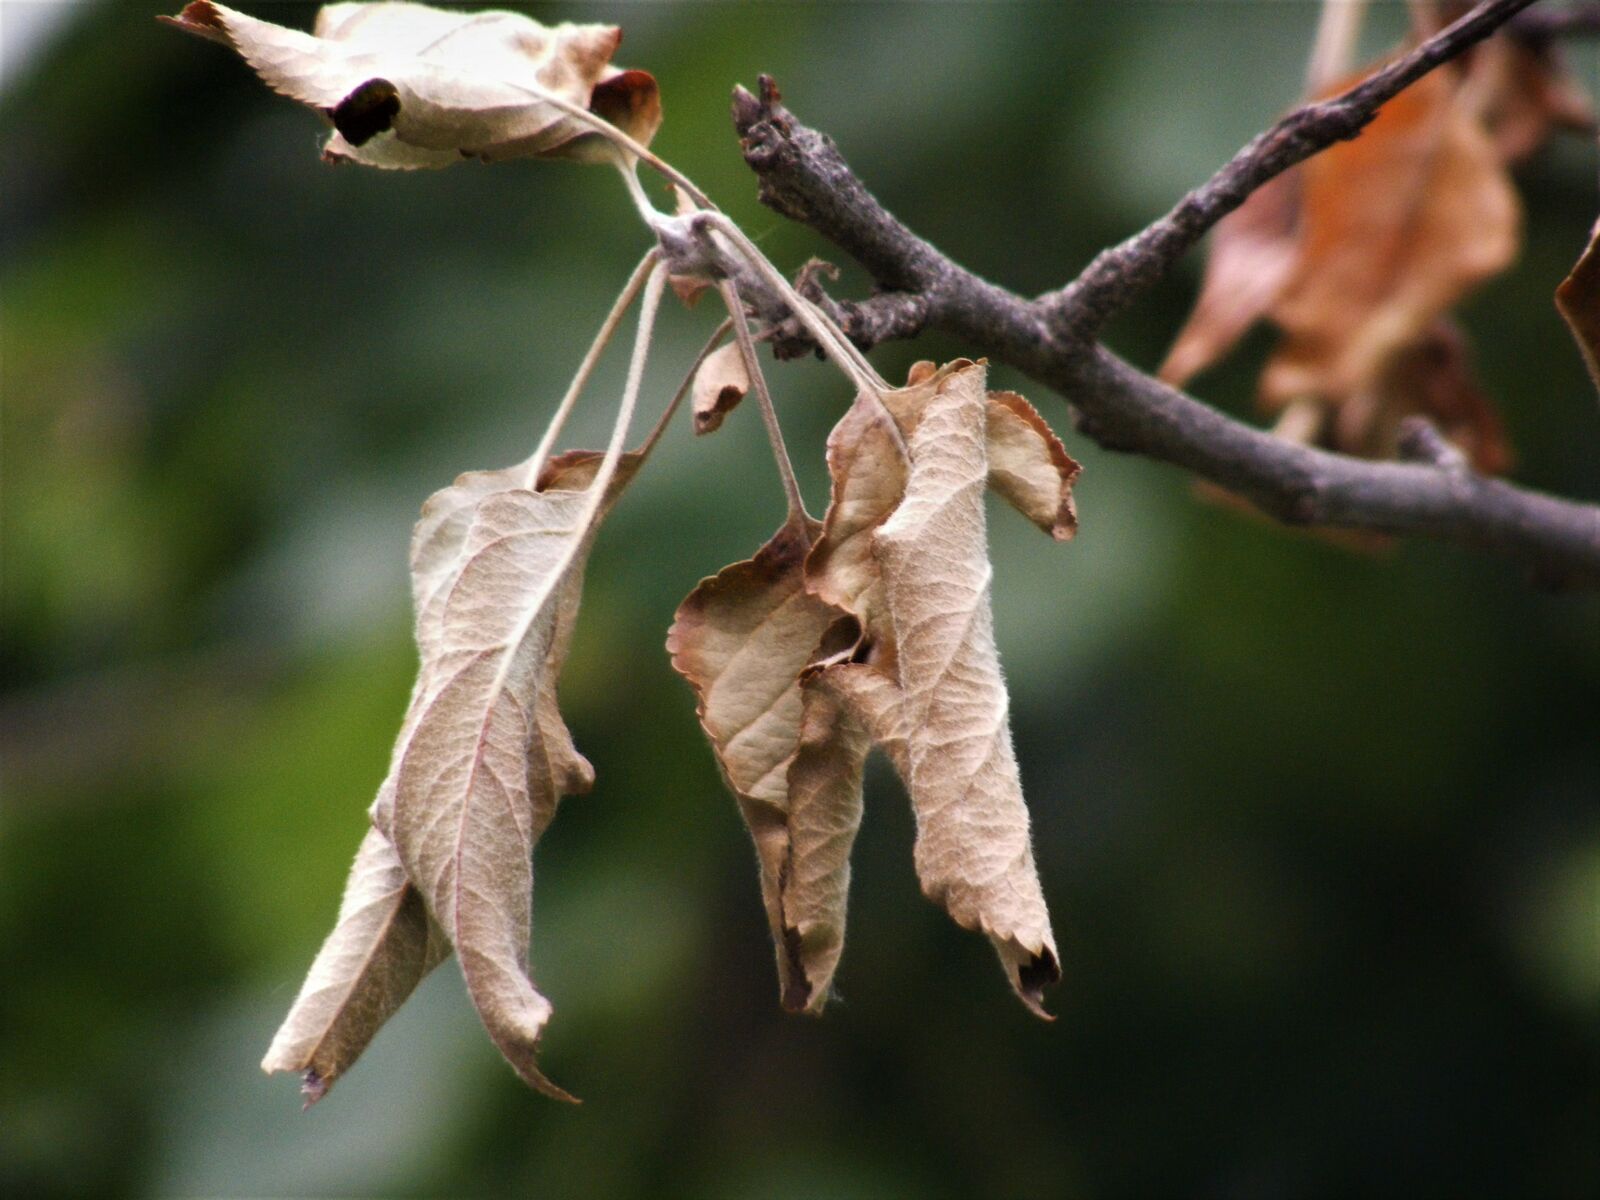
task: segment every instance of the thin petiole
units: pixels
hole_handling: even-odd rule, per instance
[[[787,501],[789,520],[804,524],[808,516],[763,372],[758,359],[741,298],[733,281],[726,278],[719,283],[719,290],[727,308],[746,373],[755,392]]]
[[[652,258],[648,263],[638,326],[626,383],[611,437],[595,477],[586,492],[584,505],[571,527],[577,535],[568,539],[559,559],[542,577],[538,589],[525,605],[526,615],[506,643],[510,647],[520,647],[554,591],[578,555],[583,551],[597,516],[607,500],[611,482],[616,472],[638,396],[666,276],[658,263]],[[518,654],[505,653],[490,689],[491,705],[499,700]]]
[[[691,363],[678,389],[646,439],[635,453],[643,458],[648,456],[667,428],[681,403],[692,387],[698,370],[711,353],[725,340],[733,325],[732,318],[727,318],[717,327]]]
[[[715,210],[715,206],[695,184],[679,171],[609,122],[582,106],[538,87],[519,84],[510,84],[517,89],[566,113],[594,129],[620,148],[635,156],[682,189],[699,206],[708,210]]]
[[[534,487],[552,448],[603,353],[647,278],[655,269],[660,257],[659,249],[653,248],[647,252],[628,279],[580,365],[566,393],[549,423],[529,463],[526,486]]]
[[[739,253],[784,300],[828,356],[860,389],[874,392],[888,390],[889,386],[860,351],[821,310],[800,294],[733,221],[720,212],[708,212],[704,217],[718,233],[722,233]]]

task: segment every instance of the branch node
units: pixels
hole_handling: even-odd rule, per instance
[[[1405,417],[1399,427],[1398,446],[1400,457],[1407,461],[1427,463],[1455,475],[1464,475],[1470,472],[1470,464],[1462,450],[1449,441],[1428,418],[1418,415]]]

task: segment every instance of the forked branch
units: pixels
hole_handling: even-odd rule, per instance
[[[1521,562],[1549,586],[1600,587],[1600,506],[1560,499],[1436,462],[1375,462],[1292,444],[1224,415],[1119,359],[1096,340],[1106,320],[1136,299],[1213,225],[1269,179],[1341,138],[1354,137],[1387,99],[1504,24],[1533,0],[1489,0],[1344,95],[1299,109],[1256,138],[1218,173],[1147,229],[1101,255],[1068,287],[1030,301],[975,275],[911,231],[873,198],[828,138],[798,122],[783,106],[772,80],[763,78],[759,96],[736,89],[732,112],[746,160],[760,179],[759,199],[778,212],[812,227],[866,267],[883,291],[864,301],[831,303],[830,316],[862,347],[938,329],[1060,391],[1077,409],[1079,429],[1103,446],[1172,463],[1239,494],[1286,523],[1376,530],[1469,544]],[[779,354],[796,354],[809,346],[805,330],[791,319],[775,326],[771,337]]]

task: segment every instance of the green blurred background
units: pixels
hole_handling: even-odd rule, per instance
[[[1044,1026],[1011,999],[989,949],[918,896],[904,796],[886,770],[871,776],[838,1001],[820,1022],[780,1013],[752,854],[661,643],[674,606],[700,577],[749,554],[780,520],[783,502],[752,410],[707,440],[675,428],[600,540],[563,696],[570,725],[600,774],[594,794],[569,801],[539,851],[533,963],[558,1012],[546,1039],[548,1073],[587,1101],[573,1110],[524,1091],[481,1035],[452,966],[430,979],[326,1102],[302,1116],[293,1080],[255,1067],[331,919],[410,685],[405,543],[420,501],[460,471],[522,458],[645,239],[607,172],[528,162],[399,176],[318,164],[319,123],[266,91],[231,54],[158,26],[144,5],[3,3],[3,665],[0,711],[0,1191],[7,1195],[1159,1196],[1595,1196],[1600,1180],[1600,602],[1535,592],[1504,562],[1433,544],[1359,556],[1198,502],[1178,472],[1098,450],[1073,434],[1062,401],[999,369],[996,381],[1029,392],[1084,462],[1079,540],[1054,547],[1008,511],[995,511],[996,607],[1020,758],[1066,974]],[[832,133],[865,180],[909,224],[982,273],[1026,293],[1056,285],[1198,181],[1296,96],[1316,6],[1262,2],[940,5],[616,4],[535,8],[541,19],[617,20],[628,32],[621,60],[659,76],[668,117],[657,143],[788,268],[827,247],[757,205],[726,117],[729,87],[773,72],[797,115]],[[1502,403],[1525,482],[1577,497],[1600,497],[1600,408],[1549,299],[1597,213],[1594,146],[1568,138],[1524,168],[1527,252],[1466,308],[1486,387]],[[821,442],[848,399],[836,377],[807,361],[772,376],[809,499],[822,506]],[[1112,337],[1137,363],[1155,363],[1194,293],[1196,255]],[[662,403],[714,314],[667,312],[647,405]],[[1257,335],[1201,392],[1242,414],[1268,337]],[[932,339],[875,353],[883,373],[973,349]],[[622,370],[617,353],[575,435],[597,441]],[[1380,4],[1367,39],[1377,49],[1405,18]],[[254,5],[253,12],[306,27],[311,5]],[[1575,46],[1571,61],[1595,84],[1596,52]]]

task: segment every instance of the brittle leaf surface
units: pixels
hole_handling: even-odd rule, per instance
[[[540,476],[545,490],[495,489],[473,501],[456,566],[431,633],[427,684],[398,756],[393,793],[392,835],[405,870],[454,946],[473,1001],[494,1043],[527,1083],[559,1098],[569,1098],[537,1069],[534,1049],[552,1008],[528,978],[533,846],[553,817],[559,796],[588,788],[593,774],[576,750],[555,706],[555,687],[578,607],[583,567],[598,515],[590,501],[600,457],[586,453],[554,459]],[[613,499],[633,468],[620,462],[607,499]],[[433,506],[436,516],[450,512],[461,491]],[[440,528],[459,528],[459,518],[441,521]],[[456,485],[469,493],[477,480]]]
[[[703,581],[680,605],[666,642],[674,667],[696,691],[700,721],[755,842],[763,900],[774,939],[783,1001],[788,1007],[815,1010],[823,1003],[842,946],[849,849],[860,818],[860,775],[867,742],[828,698],[803,696],[799,677],[843,614],[805,589],[804,562],[819,525],[799,519],[789,522],[753,556]]]
[[[234,48],[271,89],[316,109],[336,127],[324,149],[324,158],[392,168],[441,167],[475,156],[488,161],[534,155],[595,159],[613,152],[596,128],[563,108],[559,102],[589,110],[641,144],[649,142],[661,120],[656,82],[645,72],[621,70],[608,63],[622,36],[616,27],[565,23],[549,28],[524,15],[502,11],[458,12],[409,3],[341,3],[322,8],[312,33],[286,28],[205,0],[194,0],[169,22],[186,31]]]
[[[693,426],[696,434],[708,434],[718,429],[728,413],[732,411],[750,390],[751,382],[738,344],[731,341],[709,354],[696,371],[691,391]]]
[[[369,827],[351,870],[335,927],[321,947],[299,993],[262,1062],[263,1071],[301,1071],[308,1105],[317,1101],[357,1059],[372,1038],[421,981],[450,951],[449,942],[430,917],[419,894],[411,887],[392,844],[378,829]]]

